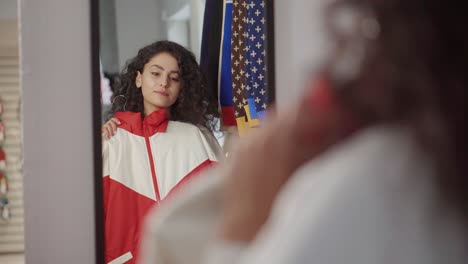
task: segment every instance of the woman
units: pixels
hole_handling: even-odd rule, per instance
[[[467,21],[466,10],[452,2],[433,0],[338,0],[330,5],[327,14],[329,30],[335,48],[325,67],[326,82],[335,99],[331,104],[319,104],[306,96],[301,102],[268,121],[265,126],[238,144],[229,159],[217,173],[225,176],[223,184],[211,184],[207,190],[195,185],[191,193],[182,194],[162,210],[163,219],[151,219],[148,242],[144,246],[147,263],[206,263],[273,264],[326,263],[331,264],[404,263],[425,264],[429,263],[460,264],[468,260],[468,162],[468,109],[465,104],[468,96],[468,35],[462,26]],[[209,197],[223,198],[221,203],[211,206],[212,216],[218,215],[216,231],[196,219],[189,220],[207,229],[207,234],[216,236],[214,240],[199,238],[192,246],[202,243],[212,243],[206,250],[205,258],[190,251],[191,247],[176,242],[184,241],[174,231],[178,226],[175,220],[183,220],[199,204],[193,198],[203,199]],[[360,122],[358,129],[350,134],[347,114]]]
[[[118,120],[119,124],[113,136],[103,142],[103,168],[106,263],[134,263],[139,242],[141,223],[150,208],[158,204],[177,189],[190,178],[217,161],[221,156],[220,148],[215,139],[206,133],[212,129],[212,120],[217,114],[217,108],[209,99],[203,77],[192,53],[176,43],[165,41],[160,41],[140,49],[137,56],[130,60],[126,68],[122,73],[113,100],[112,113]]]

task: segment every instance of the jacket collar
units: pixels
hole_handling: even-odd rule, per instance
[[[162,133],[166,132],[168,123],[167,115],[167,111],[163,109],[155,111],[141,120],[141,113],[137,112],[116,112],[115,117],[121,121],[121,125],[118,127],[126,130],[131,133],[142,136],[151,136],[159,132]]]

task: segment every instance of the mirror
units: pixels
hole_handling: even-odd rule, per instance
[[[100,111],[94,113],[103,127],[97,138],[102,138],[102,146],[96,147],[102,154],[102,167],[96,173],[97,188],[98,208],[104,208],[98,215],[98,240],[104,243],[98,249],[107,263],[132,263],[136,261],[143,221],[151,208],[157,207],[166,197],[176,194],[186,182],[203,175],[202,171],[228,158],[228,147],[230,139],[244,136],[257,127],[261,126],[268,107],[274,100],[274,80],[270,72],[274,72],[273,51],[273,1],[251,0],[247,1],[189,0],[99,0],[98,4],[92,3],[93,24],[99,24],[99,31],[93,31],[94,77],[95,95],[101,104]]]

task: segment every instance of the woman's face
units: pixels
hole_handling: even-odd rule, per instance
[[[173,56],[165,52],[163,52],[156,55],[146,63],[142,73],[138,72],[135,82],[136,86],[140,89],[141,87],[144,103],[144,107],[145,115],[148,115],[157,110],[162,109],[166,109],[175,103],[179,95],[181,87],[180,80],[180,72],[177,61]]]

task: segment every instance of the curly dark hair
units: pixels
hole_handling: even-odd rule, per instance
[[[330,75],[334,77],[342,106],[353,112],[369,125],[387,122],[398,122],[407,124],[411,129],[415,137],[432,157],[439,170],[436,180],[440,183],[441,195],[446,198],[449,204],[453,205],[468,218],[468,107],[466,106],[468,97],[468,36],[465,26],[468,19],[467,10],[450,1],[434,0],[338,0],[331,5],[329,10],[332,14],[341,8],[351,8],[359,10],[362,14],[375,20],[379,30],[376,35],[367,36],[363,30],[351,35],[341,34],[332,26],[329,31],[333,36],[333,41],[338,48],[328,68]],[[336,67],[346,47],[352,47],[351,42],[360,42],[365,49],[360,56],[357,74],[342,79],[336,73]]]
[[[163,52],[169,53],[176,59],[180,70],[181,90],[176,102],[168,109],[170,120],[189,123],[213,131],[215,130],[214,118],[219,117],[219,111],[217,107],[216,99],[208,91],[206,79],[202,73],[193,53],[182,46],[174,42],[165,40],[155,42],[140,49],[136,57],[129,60],[120,75],[117,81],[114,95],[112,97],[112,107],[108,115],[111,116],[120,111],[141,112],[144,119],[144,109],[143,98],[141,89],[137,89],[135,82],[138,71],[142,73],[145,65],[155,56]]]

